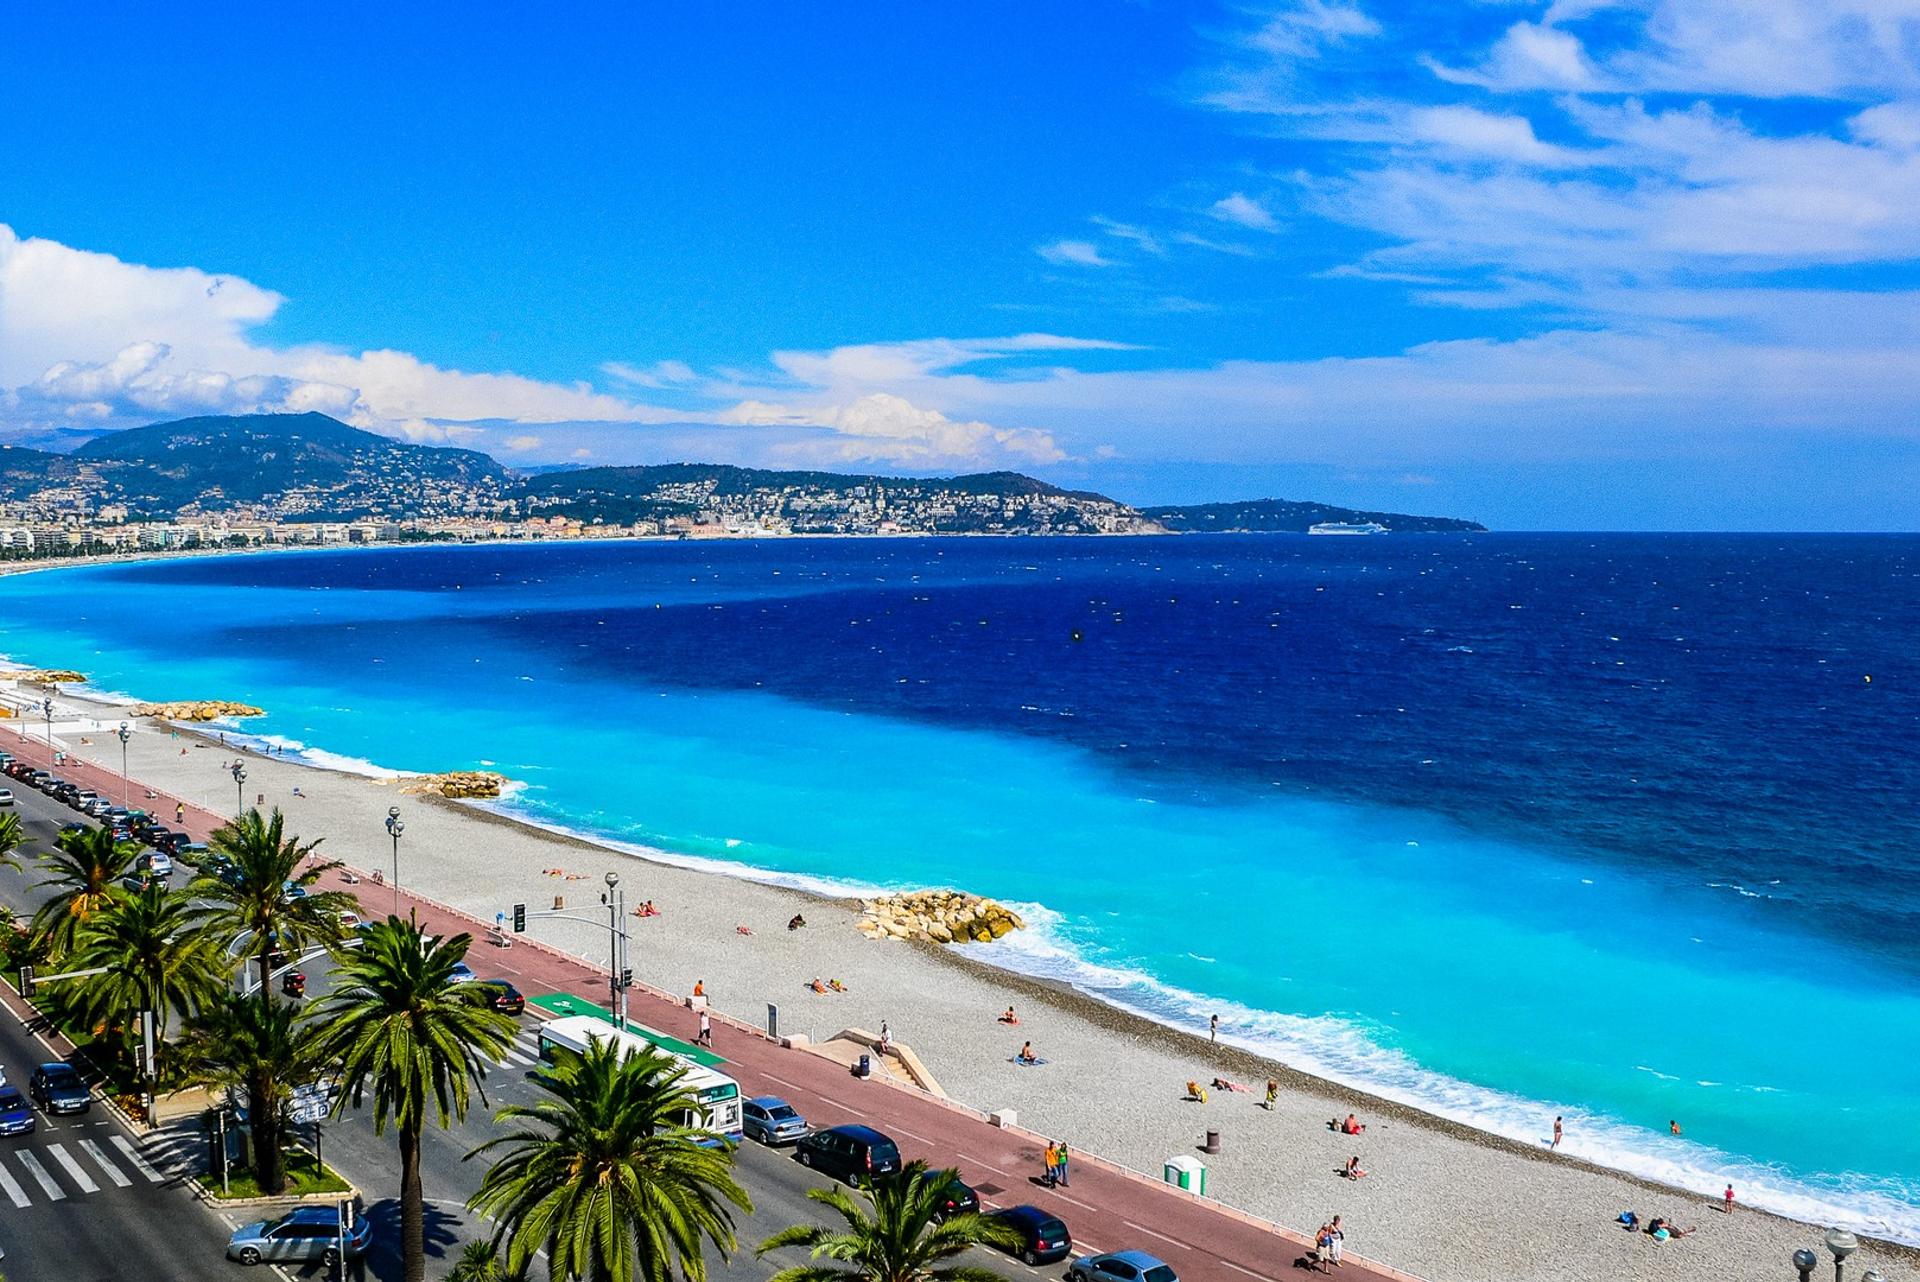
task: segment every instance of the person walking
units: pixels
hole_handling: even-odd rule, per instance
[[[1070,1153],[1067,1144],[1063,1141],[1058,1141],[1056,1145],[1056,1157],[1057,1185],[1061,1187],[1069,1187],[1069,1163]]]
[[[1552,1139],[1550,1145],[1550,1150],[1557,1150],[1561,1145],[1563,1138],[1563,1120],[1560,1115],[1554,1119]]]
[[[1341,1266],[1344,1247],[1344,1234],[1341,1215],[1335,1215],[1330,1222],[1328,1235],[1331,1263],[1336,1267]]]
[[[1058,1147],[1054,1141],[1048,1140],[1043,1153],[1043,1160],[1045,1171],[1044,1180],[1047,1186],[1051,1187],[1057,1184]]]
[[[699,1028],[697,1039],[699,1044],[711,1048],[713,1044],[710,1017],[707,1007],[702,1006],[699,1013]]]
[[[176,824],[183,824],[185,811],[183,802],[176,801],[175,820]]]

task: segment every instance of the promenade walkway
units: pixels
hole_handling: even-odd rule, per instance
[[[715,1048],[748,1095],[779,1094],[817,1126],[856,1122],[872,1125],[900,1141],[904,1156],[957,1167],[990,1208],[1030,1202],[1067,1222],[1079,1252],[1142,1249],[1169,1262],[1185,1282],[1277,1282],[1297,1275],[1308,1245],[1302,1235],[1103,1160],[1077,1145],[1075,1135],[1058,1136],[1073,1148],[1069,1188],[1047,1188],[1039,1178],[1046,1136],[996,1125],[974,1110],[880,1078],[857,1079],[841,1064],[769,1039],[766,1031],[716,1013],[711,1015]],[[482,975],[508,978],[530,997],[562,993],[603,1004],[609,996],[606,971],[524,935],[511,936],[511,948],[494,943],[494,925],[400,888],[401,908],[436,933],[470,932],[476,939],[468,959]],[[650,1028],[692,1041],[699,1018],[681,997],[637,984],[629,990],[630,1018]],[[392,888],[374,882],[370,871],[356,870],[357,885],[335,872],[328,885],[361,897],[364,916],[381,916],[392,909]],[[1348,1254],[1337,1273],[1356,1282],[1419,1282],[1410,1275]],[[118,795],[119,774],[74,760],[57,769],[107,795]],[[178,799],[135,780],[132,801],[170,821]],[[200,841],[228,818],[187,803],[185,827]],[[0,739],[21,758],[47,765],[46,745],[16,731]]]

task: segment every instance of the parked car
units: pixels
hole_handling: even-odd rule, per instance
[[[96,797],[76,807],[83,813],[95,818],[102,818],[110,808],[110,803],[103,799]]]
[[[18,1135],[30,1133],[35,1129],[36,1121],[32,1108],[18,1088],[10,1086],[0,1086],[0,1135]]]
[[[86,810],[95,803],[104,800],[93,790],[70,785],[71,790],[69,796],[70,804],[77,809]],[[112,803],[108,802],[109,808]]]
[[[0,807],[11,807],[15,805],[15,799],[12,790],[8,788],[0,788]]]
[[[175,842],[170,852],[176,860],[183,861],[205,869],[209,854],[208,847],[203,843],[190,840]],[[226,873],[215,873],[225,880],[231,880],[236,874],[229,862]]]
[[[459,984],[476,982],[479,977],[466,962],[455,962],[449,975],[449,983]]]
[[[138,859],[135,866],[163,879],[170,878],[174,870],[173,862],[170,856],[159,850],[149,850]]]
[[[937,1213],[936,1218],[943,1221],[956,1215],[976,1213],[981,1209],[978,1194],[972,1187],[956,1175],[948,1183],[944,1205]]]
[[[810,1133],[801,1139],[796,1147],[797,1160],[802,1164],[849,1184],[897,1172],[902,1166],[898,1147],[891,1138],[872,1128],[862,1125],[842,1125]]]
[[[75,784],[62,780],[52,780],[45,789],[48,795],[61,802],[71,804],[77,799],[79,790]]]
[[[249,1266],[267,1261],[322,1262],[334,1263],[343,1251],[348,1260],[364,1256],[372,1240],[372,1224],[363,1216],[358,1216],[343,1238],[335,1205],[297,1207],[275,1220],[256,1221],[237,1228],[231,1236],[226,1251],[227,1257]]]
[[[1029,1265],[1054,1262],[1067,1257],[1071,1252],[1071,1237],[1066,1225],[1053,1214],[1031,1205],[1021,1205],[989,1212],[989,1217],[1014,1230],[1019,1237],[1019,1245],[1012,1251]]]
[[[762,1096],[745,1101],[742,1108],[742,1127],[745,1137],[770,1146],[796,1142],[806,1135],[808,1128],[805,1118],[786,1101],[776,1096]]]
[[[1067,1270],[1067,1282],[1179,1282],[1177,1271],[1159,1259],[1142,1251],[1127,1250],[1087,1256],[1074,1261]]]
[[[83,1114],[91,1109],[91,1094],[80,1074],[69,1064],[62,1062],[49,1062],[36,1067],[29,1083],[29,1093],[37,1104],[50,1115]]]
[[[79,822],[70,822],[60,827],[59,836],[65,836],[77,833],[83,833],[91,830],[90,826]]]
[[[524,996],[512,983],[503,979],[490,979],[481,982],[481,987],[488,991],[488,1001],[494,1010],[511,1015],[519,1015],[525,1012],[526,1004]]]

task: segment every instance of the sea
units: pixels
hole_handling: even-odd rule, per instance
[[[503,807],[530,820],[723,870],[817,888],[957,886],[1025,906],[1035,926],[975,953],[1168,1024],[1199,1030],[1218,1013],[1224,1037],[1292,1064],[1524,1143],[1543,1143],[1562,1114],[1571,1154],[1715,1195],[1731,1181],[1743,1202],[1920,1244],[1920,536],[1395,535],[1370,537],[1240,536],[605,542],[291,552],[91,566],[0,578],[0,653],[23,664],[79,667],[97,689],[148,698],[238,698],[268,709],[243,730],[319,764],[371,772],[493,768],[516,782]]]

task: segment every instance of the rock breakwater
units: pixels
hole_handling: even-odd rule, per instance
[[[1025,925],[1022,919],[1010,909],[992,899],[953,890],[924,890],[887,895],[862,901],[863,918],[856,927],[869,938],[909,939],[938,943],[989,942]]]

